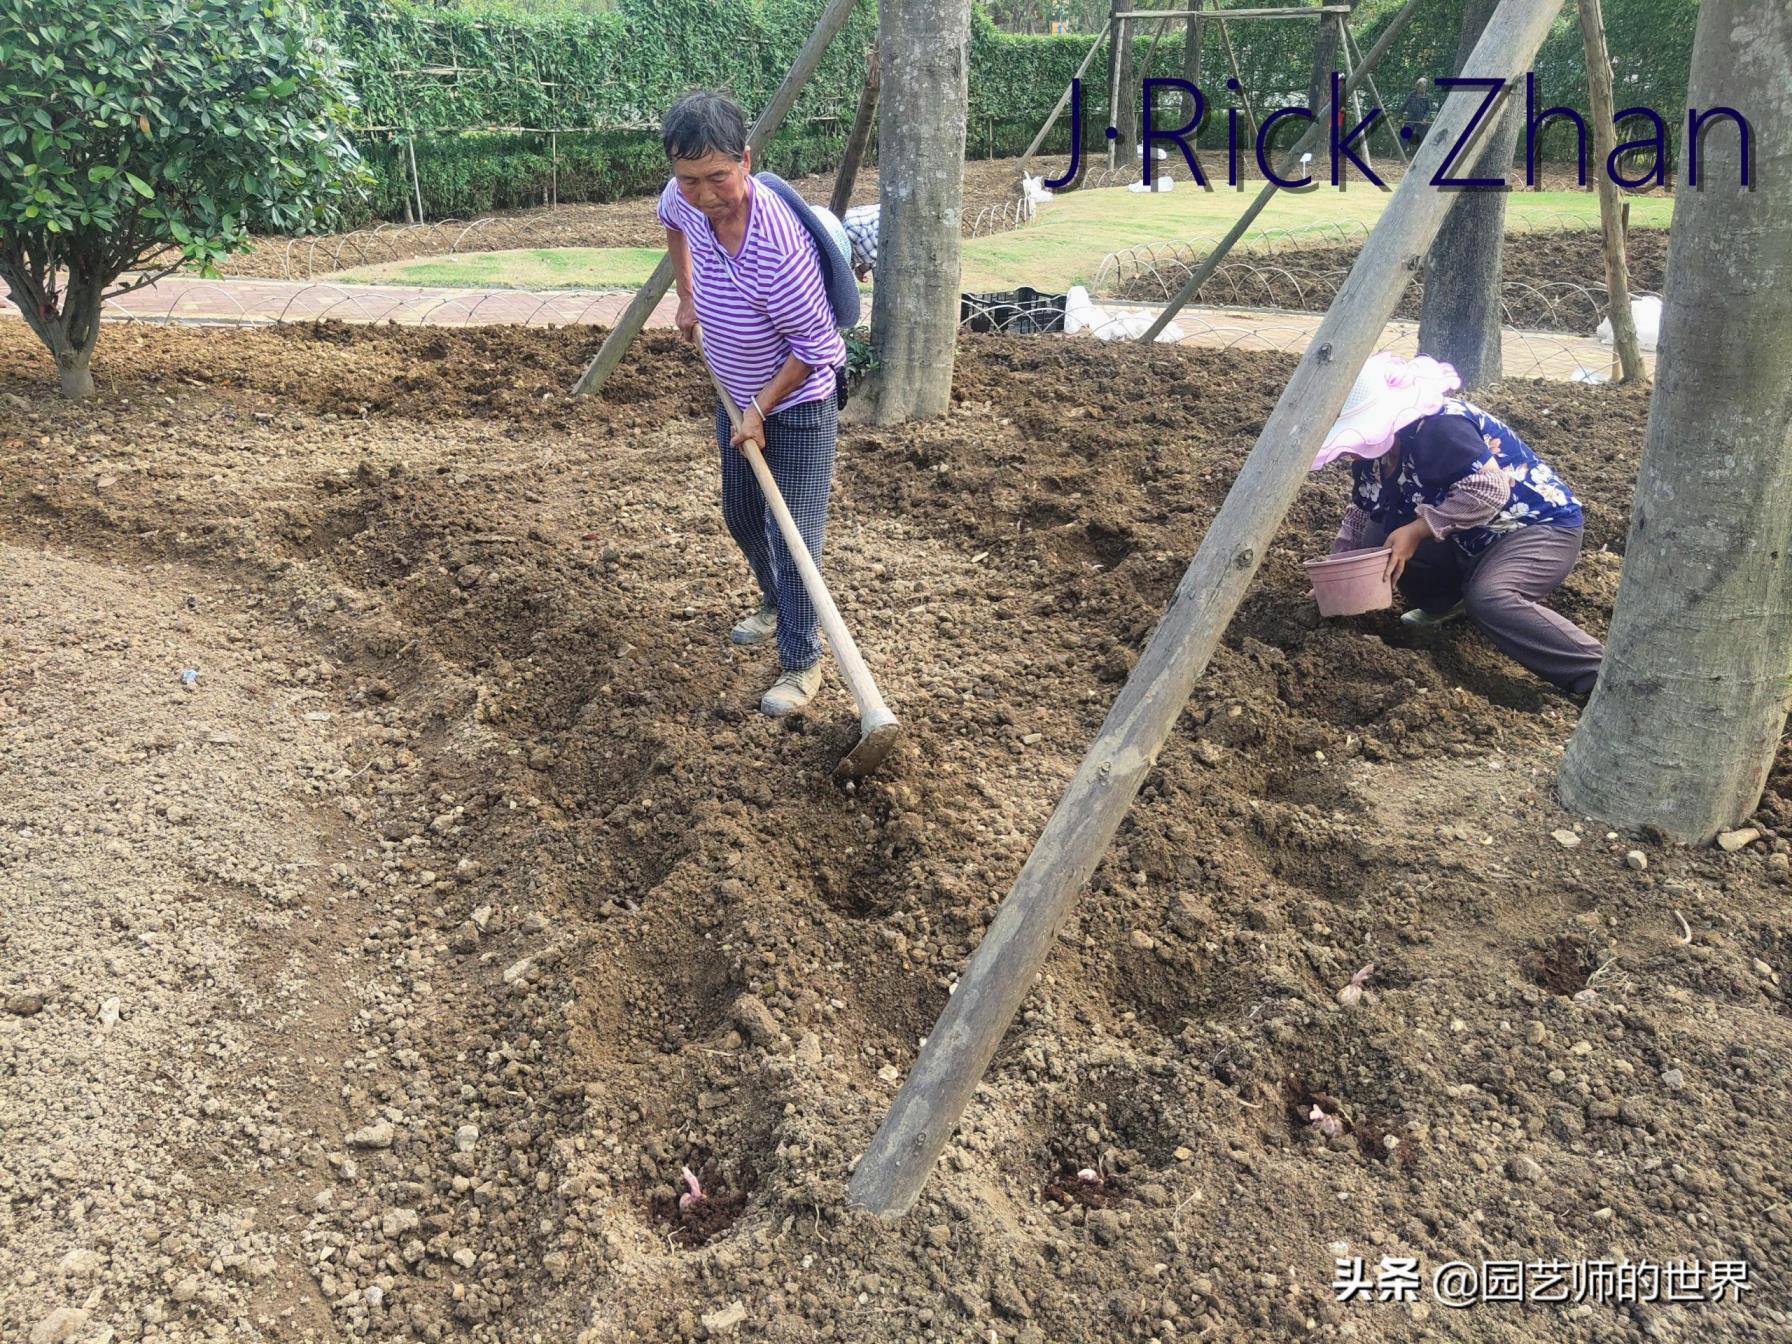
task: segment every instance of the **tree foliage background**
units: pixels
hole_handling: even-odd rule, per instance
[[[378,179],[363,213],[391,218],[404,212],[413,147],[426,208],[434,216],[543,202],[551,188],[560,200],[609,199],[657,186],[664,172],[652,126],[663,107],[694,84],[728,86],[750,111],[767,100],[811,30],[822,0],[601,0],[508,0],[478,11],[386,0],[326,0],[327,27],[353,65],[362,108],[360,145]],[[1090,0],[988,0],[974,12],[968,154],[1014,154],[1024,148],[1082,60],[1094,33],[1052,35],[1002,31],[996,23],[1035,28],[1057,18],[1099,32],[1108,5]],[[1620,106],[1642,103],[1681,123],[1696,0],[1606,0]],[[829,54],[777,139],[768,164],[789,176],[830,166],[844,142],[876,24],[875,6],[866,0]],[[1228,26],[1246,87],[1259,109],[1303,100],[1310,68],[1313,23],[1241,21]],[[1398,39],[1378,78],[1384,94],[1397,100],[1416,77],[1449,73],[1462,0],[1434,0]],[[1584,71],[1572,6],[1567,6],[1538,63],[1540,97],[1585,108]],[[1140,77],[1180,72],[1183,19],[1172,19],[1153,45],[1154,22],[1140,23],[1135,48]],[[1211,104],[1223,119],[1227,58],[1217,24],[1207,24],[1203,58]],[[1352,29],[1365,50],[1399,5],[1397,0],[1362,0]],[[1109,122],[1105,81],[1098,73],[1085,90],[1086,122],[1096,130]],[[1047,150],[1065,151],[1068,131],[1060,128]],[[1565,150],[1567,133],[1556,131],[1549,145]]]
[[[823,0],[487,0],[477,8],[401,0],[315,0],[328,35],[345,60],[356,99],[354,140],[372,173],[370,188],[351,206],[356,220],[403,217],[413,198],[412,153],[426,210],[432,218],[561,200],[603,200],[652,189],[664,178],[654,125],[666,104],[695,84],[729,87],[751,112],[766,101],[810,32]],[[973,156],[1016,154],[1029,142],[1105,22],[1106,0],[983,0],[973,17],[967,152]],[[1620,106],[1644,103],[1681,125],[1696,0],[1606,0]],[[771,151],[767,165],[789,176],[822,169],[838,161],[876,30],[876,6],[865,0],[793,110]],[[1259,110],[1302,101],[1309,74],[1314,23],[1239,21],[1228,26],[1246,88]],[[1378,78],[1383,93],[1397,102],[1416,76],[1448,73],[1462,0],[1431,0],[1395,45]],[[1584,106],[1584,73],[1572,6],[1567,6],[1537,65],[1542,98]],[[1184,20],[1139,23],[1134,47],[1138,78],[1179,74]],[[1229,66],[1218,25],[1207,24],[1203,60],[1211,110],[1205,143],[1216,143],[1233,98],[1222,85]],[[1103,53],[1098,53],[1084,97],[1085,122],[1096,137],[1110,120]],[[1401,0],[1360,0],[1352,30],[1366,49]],[[32,0],[3,0],[44,23],[60,9]],[[1002,30],[1044,27],[1055,20],[1072,26],[1067,36]],[[1061,126],[1045,149],[1067,150],[1068,128]],[[1567,148],[1567,132],[1556,130],[1547,143],[1558,154]],[[257,228],[285,227],[269,212],[254,217]],[[1189,0],[1155,0],[1157,7],[1187,8]],[[1233,7],[1284,0],[1232,0]]]

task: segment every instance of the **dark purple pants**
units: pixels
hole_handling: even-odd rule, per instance
[[[1543,679],[1568,692],[1584,695],[1593,689],[1603,658],[1603,645],[1566,618],[1539,603],[1557,589],[1576,563],[1582,546],[1582,530],[1534,524],[1506,534],[1477,556],[1467,556],[1454,542],[1429,539],[1421,543],[1397,584],[1402,597],[1424,610],[1440,614],[1462,601],[1470,618],[1502,652]],[[1361,544],[1378,546],[1385,536],[1372,527]]]

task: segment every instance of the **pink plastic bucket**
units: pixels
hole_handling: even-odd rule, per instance
[[[1390,574],[1392,551],[1387,547],[1342,552],[1325,558],[1305,562],[1305,569],[1312,584],[1320,615],[1327,617],[1354,615],[1387,608],[1393,604],[1393,590]]]

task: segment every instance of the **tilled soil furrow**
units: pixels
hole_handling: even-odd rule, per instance
[[[1777,1154],[1778,1081],[1792,1057],[1783,924],[1792,787],[1782,763],[1741,853],[1680,850],[1578,824],[1554,805],[1551,776],[1576,711],[1465,629],[1414,634],[1388,614],[1324,623],[1312,614],[1299,561],[1325,547],[1342,498],[1333,480],[1306,489],[912,1217],[884,1226],[842,1208],[844,1181],[1150,631],[1288,371],[1287,360],[982,337],[965,340],[950,414],[914,427],[844,431],[826,568],[907,733],[889,768],[848,792],[826,778],[856,726],[839,680],[791,722],[756,715],[771,656],[725,642],[752,593],[715,509],[714,444],[701,370],[669,340],[640,342],[604,402],[561,396],[593,334],[317,328],[271,332],[107,331],[108,390],[84,407],[52,401],[22,333],[0,326],[0,391],[23,400],[0,437],[0,537],[9,571],[46,595],[69,564],[106,575],[87,633],[160,650],[184,574],[218,604],[237,672],[164,692],[177,706],[252,705],[273,685],[295,722],[251,775],[193,760],[177,782],[252,837],[278,822],[320,847],[278,906],[220,855],[163,882],[130,871],[56,899],[41,819],[66,790],[79,817],[111,818],[103,753],[139,731],[106,699],[74,730],[81,685],[21,619],[8,637],[6,865],[30,879],[1,932],[0,1073],[40,1090],[45,1113],[154,1106],[140,1063],[78,1091],[96,950],[40,926],[59,898],[118,912],[84,939],[133,938],[157,901],[206,912],[230,974],[185,1007],[199,1036],[240,1043],[204,1068],[274,1076],[274,1099],[202,1117],[123,1198],[61,1160],[37,1108],[3,1110],[4,1333],[74,1309],[120,1338],[851,1339],[1489,1338],[1572,1340],[1741,1334],[1749,1312],[1785,1310],[1786,1174]],[[1336,1256],[1498,1259],[1616,1254],[1752,1261],[1759,1279],[1746,1305],[1430,1313],[1402,1304],[1339,1304],[1328,1287]],[[1597,629],[1612,604],[1647,400],[1632,390],[1508,383],[1487,395],[1589,500],[1588,552],[1560,604]],[[61,1264],[71,1221],[84,1219],[93,1256]],[[106,1050],[169,1049],[135,1040],[128,1008]],[[1352,1007],[1338,992],[1372,962]]]

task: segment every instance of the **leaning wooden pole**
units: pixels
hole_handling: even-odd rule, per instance
[[[1599,196],[1609,311],[1622,382],[1641,381],[1646,375],[1631,302],[1620,189],[1610,176],[1610,163],[1615,147],[1611,61],[1607,47],[1600,0],[1579,0],[1579,21],[1583,37],[1595,150],[1594,174]]]
[[[1480,95],[1466,91],[1448,98],[1436,125],[1368,240],[1208,530],[1159,625],[967,967],[849,1185],[850,1203],[887,1217],[908,1211],[952,1133],[1017,1009],[1034,984],[1075,898],[1090,877],[1168,737],[1299,490],[1321,441],[1454,202],[1428,182],[1475,114]],[[1529,67],[1563,0],[1503,0],[1466,65],[1475,76],[1513,78]],[[1482,140],[1493,123],[1487,119],[1472,140]]]
[[[774,135],[818,67],[832,41],[845,26],[859,0],[828,0],[814,31],[748,135],[748,146],[755,159]],[[629,305],[573,388],[574,396],[596,392],[620,362],[627,349],[670,286],[673,278],[670,256],[664,256]]]
[[[866,76],[845,151],[838,170],[829,208],[836,217],[842,216],[847,208],[868,143],[879,95],[880,75],[879,51],[875,44],[868,53]]]
[[[1351,58],[1350,75],[1354,79],[1355,70],[1361,66],[1363,60],[1360,46],[1355,40],[1347,22],[1344,31],[1347,55]],[[1374,106],[1385,111],[1387,107],[1372,75],[1365,72],[1364,76]],[[1410,163],[1410,159],[1397,133],[1390,136],[1403,167]]]
[[[1082,79],[1097,52],[1108,39],[1109,33],[1105,30],[1090,46],[1074,75],[1040,129],[1021,157],[1023,175],[1026,175],[1032,157],[1041,147],[1064,109],[1069,103],[1075,82]]]
[[[1227,24],[1223,18],[1217,22],[1222,41],[1245,114],[1253,144],[1260,129],[1260,123],[1254,110],[1230,36]]]
[[[1260,214],[1280,188],[1273,182],[1268,182],[1227,233],[1205,257],[1139,340],[1146,343],[1154,341],[1206,282]],[[1406,0],[1357,67],[1341,92],[1347,98],[1366,80],[1420,7],[1429,0]],[[1315,122],[1283,159],[1277,174],[1286,178],[1300,162],[1300,155],[1322,143],[1329,134],[1329,128]]]

